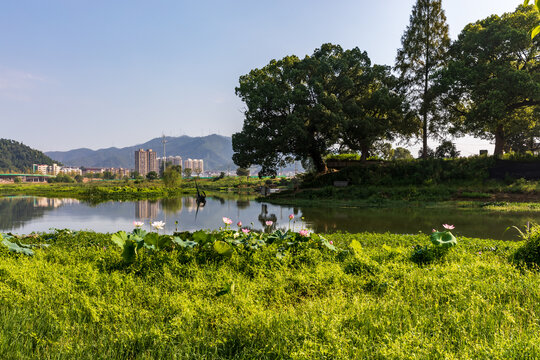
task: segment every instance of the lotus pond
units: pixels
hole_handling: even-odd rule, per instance
[[[53,228],[67,228],[75,230],[89,229],[100,232],[115,232],[119,230],[130,231],[134,220],[144,222],[143,229],[150,230],[150,221],[161,221],[165,223],[164,231],[171,233],[175,231],[194,231],[202,229],[216,230],[223,226],[222,217],[232,218],[234,225],[239,221],[252,229],[263,230],[267,221],[273,221],[273,229],[286,230],[290,228],[296,230],[306,229],[319,233],[330,233],[342,231],[354,233],[363,232],[411,234],[430,233],[432,228],[444,223],[456,224],[456,235],[461,236],[497,239],[514,240],[518,239],[518,232],[506,229],[512,226],[524,227],[528,223],[540,222],[540,211],[495,211],[453,207],[378,207],[362,208],[319,206],[296,206],[276,205],[255,201],[253,196],[241,196],[233,194],[208,197],[206,206],[198,208],[194,198],[189,196],[156,200],[130,201],[110,201],[97,204],[93,204],[73,199],[65,199],[24,196],[6,197],[0,198],[0,232],[12,232],[22,234],[34,232],[46,232]],[[290,214],[294,214],[294,220],[289,220]]]

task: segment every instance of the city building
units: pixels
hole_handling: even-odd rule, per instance
[[[48,174],[48,165],[42,164],[33,164],[33,173],[36,173],[46,175]]]
[[[100,174],[104,173],[105,169],[101,168],[84,168],[82,169],[82,173],[83,175],[92,174]]]
[[[184,161],[184,167],[182,168],[187,169],[193,169],[193,160],[190,158],[189,158]]]
[[[152,171],[159,172],[159,164],[157,158],[157,153],[150,149],[146,150],[142,149],[138,149],[140,150],[135,151],[135,171],[139,173],[140,175],[145,176]]]
[[[82,171],[80,168],[68,167],[63,167],[60,169],[60,173],[61,173],[74,176],[77,175],[82,175]]]
[[[165,162],[167,165],[167,166],[171,165],[176,166],[176,165],[183,166],[182,156],[167,156]],[[164,166],[164,158],[162,157],[163,158],[158,158],[160,171],[161,170],[163,170]]]
[[[33,164],[32,169],[34,174],[35,173],[46,175],[58,175],[60,172],[61,167],[55,163],[52,164],[54,165],[38,164]]]

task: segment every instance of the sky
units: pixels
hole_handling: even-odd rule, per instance
[[[271,60],[294,54],[303,57],[325,42],[339,44],[346,49],[357,47],[368,52],[373,63],[392,65],[410,16],[415,0],[366,1],[362,0],[276,0],[268,1],[246,0],[151,0],[1,0],[0,6],[0,137],[16,140],[42,151],[61,151],[84,147],[94,149],[135,145],[159,136],[200,136],[215,133],[228,136],[242,129],[244,105],[234,93],[239,77],[253,69],[263,67]],[[442,0],[453,40],[465,25],[491,15],[513,11],[523,0]],[[489,143],[467,137],[456,142],[463,155],[477,153],[479,148],[493,150]]]

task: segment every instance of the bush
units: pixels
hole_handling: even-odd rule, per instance
[[[513,262],[519,265],[540,269],[540,226],[536,224],[528,225],[524,233],[516,228],[520,233],[522,237],[526,240],[525,244],[520,248],[519,247],[512,256]]]
[[[405,185],[431,185],[454,181],[487,179],[489,175],[489,168],[494,165],[494,158],[477,157],[447,160],[443,159],[411,160],[403,160],[383,162],[366,163],[359,166],[345,168],[340,171],[316,176],[304,176],[304,187],[320,187],[333,185],[333,181],[348,181],[353,185],[390,185],[394,186]]]

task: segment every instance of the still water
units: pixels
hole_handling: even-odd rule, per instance
[[[441,229],[442,222],[456,225],[455,235],[462,236],[501,239],[517,239],[515,230],[504,231],[511,226],[523,226],[530,222],[540,222],[540,212],[494,212],[465,209],[387,208],[296,207],[275,205],[258,202],[249,197],[233,196],[207,198],[206,206],[198,208],[194,198],[189,196],[170,199],[133,201],[111,201],[95,205],[73,199],[61,199],[17,196],[0,198],[0,232],[12,232],[20,234],[27,234],[33,232],[45,232],[51,229],[93,230],[99,232],[115,232],[121,230],[131,230],[133,221],[144,221],[146,229],[150,229],[150,221],[165,221],[165,232],[205,229],[217,229],[223,225],[222,217],[230,217],[235,225],[239,220],[246,226],[256,229],[263,229],[267,220],[274,221],[274,227],[286,229],[290,226],[297,230],[304,228],[323,233],[339,231],[358,232],[388,232],[406,234],[412,234],[420,232],[430,233],[433,228]],[[295,221],[289,223],[289,214],[295,214]]]

